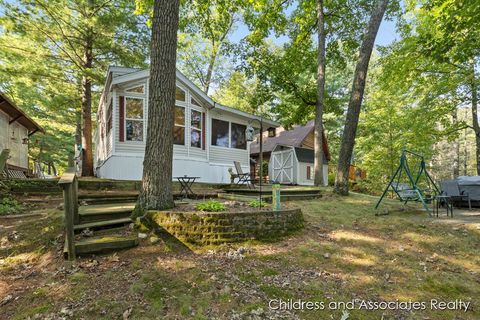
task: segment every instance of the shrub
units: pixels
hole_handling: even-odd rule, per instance
[[[329,173],[328,176],[328,184],[329,186],[333,186],[335,183],[335,173],[331,172],[333,173]]]
[[[269,162],[267,161],[263,161],[262,168],[263,178],[267,177],[269,173]],[[259,177],[260,175],[260,168],[259,168],[257,173],[258,175]]]
[[[18,212],[21,208],[20,204],[13,198],[8,196],[0,200],[0,215],[5,215],[14,214]]]
[[[225,211],[226,209],[225,205],[222,203],[214,200],[210,200],[198,204],[196,205],[196,209],[201,211],[212,212],[216,212]]]
[[[380,180],[361,179],[356,181],[356,183],[352,185],[350,189],[355,192],[356,192],[373,195],[380,195],[386,186],[384,182]]]
[[[261,202],[258,200],[252,200],[249,204],[250,207],[255,208],[260,208],[268,206],[266,205],[268,204],[264,201],[261,201]]]

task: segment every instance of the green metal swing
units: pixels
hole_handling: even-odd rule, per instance
[[[400,164],[381,196],[375,207],[377,210],[384,198],[389,191],[393,191],[401,201],[405,204],[411,201],[421,202],[426,211],[432,216],[427,204],[431,202],[434,199],[435,195],[441,193],[426,169],[424,158],[423,156],[417,153],[404,149],[400,159]],[[413,176],[408,163],[408,159],[407,155],[414,157],[420,161],[415,177]],[[421,188],[419,185],[423,176],[427,184],[427,188]],[[401,182],[404,173],[406,176],[407,182]]]

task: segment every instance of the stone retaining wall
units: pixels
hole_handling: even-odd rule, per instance
[[[147,217],[149,223],[155,228],[161,227],[174,236],[183,241],[191,244],[202,245],[236,242],[254,239],[260,240],[264,240],[281,237],[303,228],[304,219],[300,209],[288,209],[290,210],[276,211],[240,212],[233,213],[223,212],[218,213],[196,212],[168,212],[150,211]]]

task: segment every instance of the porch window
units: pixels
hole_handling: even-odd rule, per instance
[[[139,85],[141,86],[137,86],[130,88],[129,88],[124,91],[131,93],[139,93],[143,94],[145,89],[144,90],[144,85]]]
[[[143,117],[143,99],[126,97],[125,101],[126,109],[125,119],[126,137],[126,141],[143,141],[143,126],[144,122]]]
[[[217,146],[225,147],[229,147],[229,122],[216,119],[212,119],[212,142],[211,140],[212,145]]]
[[[185,91],[180,88],[177,85],[176,90],[176,100],[179,101],[185,102],[186,100],[186,95]]]
[[[106,115],[107,121],[106,134],[108,135],[110,132],[112,128],[112,114],[113,98],[112,98],[107,108]]]
[[[174,144],[179,145],[185,145],[185,108],[177,106],[175,106],[174,129],[173,136],[174,134]]]
[[[191,104],[197,106],[201,106],[197,101],[196,99],[192,98],[191,99]]]
[[[193,147],[202,148],[202,115],[201,111],[191,110],[191,146]]]
[[[244,149],[244,151],[247,147],[246,132],[246,126],[244,125],[239,124],[235,123],[231,123],[231,137],[232,135],[231,142],[231,147],[233,148],[240,149]]]

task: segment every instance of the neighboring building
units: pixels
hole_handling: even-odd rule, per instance
[[[29,137],[38,131],[45,132],[42,128],[24,112],[18,107],[4,94],[0,92],[0,151],[4,149],[10,149],[9,157],[7,161],[7,167],[10,173],[21,172],[25,175],[29,173],[28,146]]]
[[[245,133],[247,126],[258,126],[257,116],[228,107],[216,103],[182,74],[177,69],[177,81],[175,111],[173,169],[173,177],[187,175],[200,177],[199,182],[218,183],[230,183],[229,168],[234,168],[234,161],[239,161],[244,171],[249,171],[250,150]],[[95,167],[97,177],[125,180],[141,180],[142,176],[148,114],[149,70],[143,70],[119,67],[110,67],[107,74],[107,79],[98,109],[97,118],[98,125],[95,135]],[[271,121],[264,121],[268,127],[279,127],[278,123]]]
[[[308,122],[305,126],[295,126],[290,130],[286,130],[282,127],[275,129],[275,133],[267,132],[263,133],[263,161],[269,161],[269,179],[284,184],[313,185],[314,179],[314,120]],[[251,168],[252,175],[257,174],[259,166],[259,156],[260,150],[259,137],[250,145],[250,151],[253,162],[257,164]],[[323,164],[324,185],[328,184],[328,163],[330,156],[327,139],[324,135],[323,144],[324,157]]]

